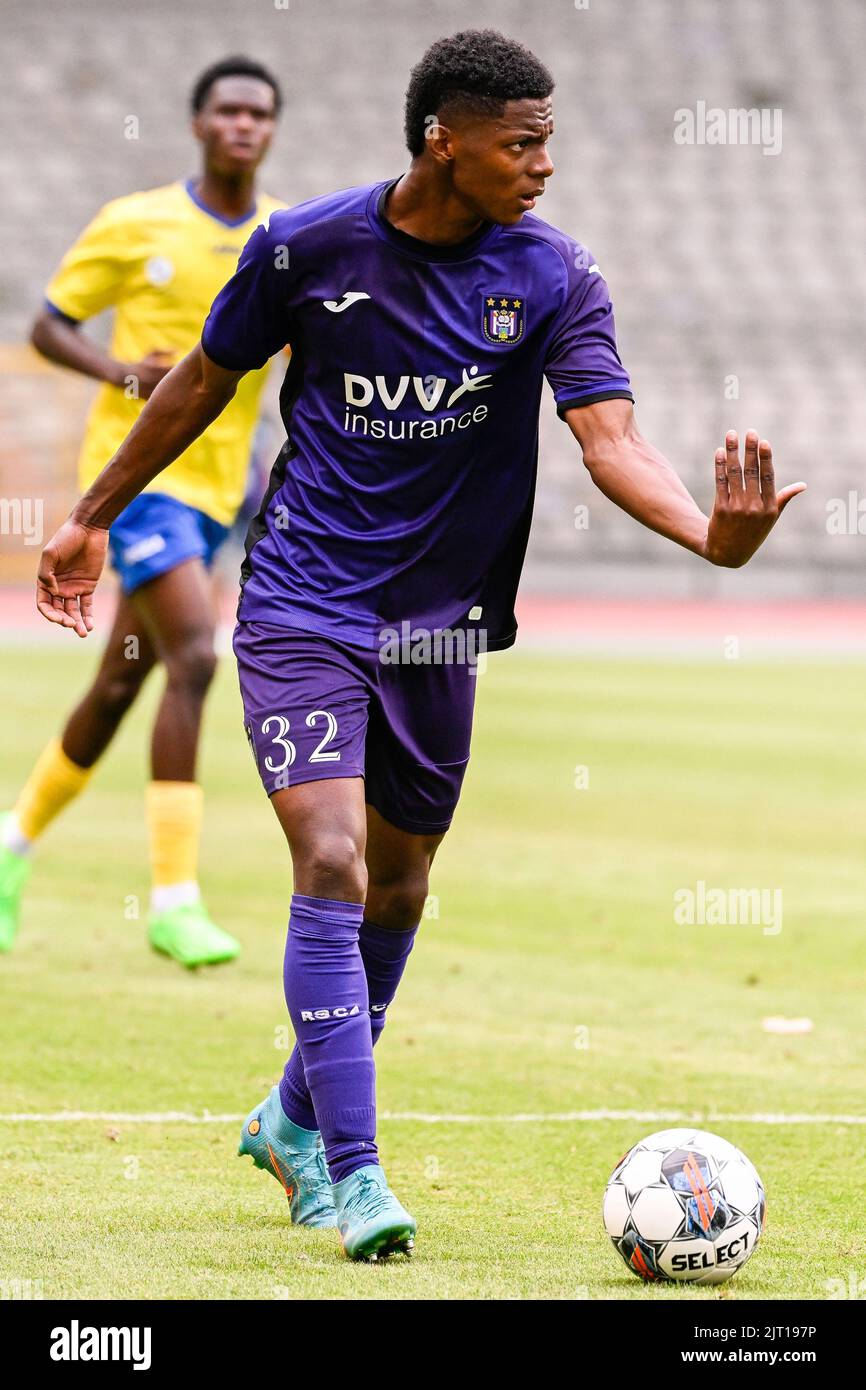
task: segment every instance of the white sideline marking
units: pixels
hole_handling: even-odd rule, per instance
[[[702,1126],[715,1123],[749,1123],[771,1125],[833,1124],[844,1125],[866,1125],[866,1115],[758,1113],[751,1114],[663,1112],[599,1109],[593,1110],[542,1113],[519,1113],[507,1115],[440,1115],[411,1112],[383,1112],[379,1118],[397,1121],[411,1121],[428,1124],[443,1123],[593,1123],[603,1121],[625,1121]]]
[[[604,1121],[620,1121],[702,1126],[718,1123],[742,1123],[768,1125],[831,1125],[854,1126],[866,1125],[866,1115],[778,1113],[696,1113],[598,1109],[562,1112],[498,1114],[436,1114],[420,1112],[380,1112],[379,1120],[428,1124],[594,1123]],[[246,1115],[212,1113],[206,1110],[200,1114],[182,1111],[142,1112],[82,1111],[64,1110],[50,1113],[14,1112],[0,1115],[0,1123],[32,1123],[99,1122],[130,1124],[183,1124],[196,1125],[241,1123]]]

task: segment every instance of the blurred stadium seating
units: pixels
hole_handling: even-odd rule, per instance
[[[811,491],[794,503],[767,550],[741,576],[715,571],[643,531],[594,492],[569,434],[545,399],[539,495],[526,584],[538,591],[611,595],[829,597],[862,594],[864,536],[831,536],[826,527],[827,501],[864,487],[861,441],[866,437],[866,174],[859,142],[866,113],[866,8],[861,0],[725,0],[591,0],[585,10],[566,0],[531,7],[520,0],[426,1],[274,0],[136,0],[92,0],[74,10],[1,0],[5,55],[0,281],[0,390],[4,420],[0,453],[0,497],[43,496],[46,532],[65,513],[74,494],[74,459],[90,385],[44,366],[24,343],[44,282],[68,243],[105,199],[191,173],[197,162],[185,111],[188,89],[201,66],[232,51],[245,51],[273,65],[285,83],[288,108],[263,182],[291,203],[337,187],[392,175],[405,167],[401,104],[409,69],[431,39],[458,28],[491,24],[529,43],[556,74],[555,176],[538,212],[588,243],[613,289],[622,355],[633,376],[640,427],[669,456],[705,507],[711,499],[713,450],[727,427],[756,427],[774,442],[780,482],[806,477]],[[772,156],[756,145],[684,146],[674,142],[675,112],[701,100],[711,107],[782,109],[782,152]],[[0,581],[31,578],[38,549],[0,535]],[[575,529],[574,508],[589,505],[589,529]],[[138,139],[128,139],[130,114],[138,118]]]

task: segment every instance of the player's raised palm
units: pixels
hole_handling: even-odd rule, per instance
[[[43,550],[37,578],[37,608],[47,620],[74,629],[78,636],[85,637],[92,628],[92,596],[104,565],[108,540],[108,529],[83,525],[70,518],[58,530]]]
[[[771,448],[768,441],[760,440],[754,431],[749,431],[745,437],[744,462],[740,464],[737,432],[731,431],[726,435],[725,447],[717,450],[715,456],[716,497],[707,533],[706,558],[713,564],[729,567],[740,567],[747,562],[764,541],[792,497],[805,490],[805,482],[794,483],[776,492]]]

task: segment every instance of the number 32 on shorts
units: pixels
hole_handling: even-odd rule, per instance
[[[281,758],[275,754],[266,755],[264,761],[266,770],[273,774],[283,771],[294,764],[297,752],[295,743],[287,736],[290,730],[290,720],[282,714],[273,714],[264,719],[260,726],[262,734],[269,738],[272,745],[281,750]],[[324,735],[309,756],[308,763],[340,761],[340,750],[324,751],[337,733],[339,723],[330,711],[318,709],[306,714],[305,725],[313,730],[321,719],[325,721]]]

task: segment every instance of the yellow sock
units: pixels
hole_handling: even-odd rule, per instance
[[[28,840],[36,839],[67,803],[82,791],[92,774],[93,768],[83,768],[72,762],[64,752],[59,738],[54,738],[41,753],[12,810],[22,835]]]
[[[149,833],[152,883],[155,889],[196,882],[203,807],[203,790],[196,782],[152,781],[146,789],[146,813]]]

